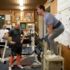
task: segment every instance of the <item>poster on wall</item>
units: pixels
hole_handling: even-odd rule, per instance
[[[5,14],[5,20],[11,20],[11,15],[7,14],[6,16]]]
[[[34,22],[34,12],[24,12],[24,16],[23,21],[26,22]]]

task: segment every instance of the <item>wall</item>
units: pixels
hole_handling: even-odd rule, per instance
[[[62,55],[64,58],[64,70],[70,70],[70,48],[66,47],[67,46],[62,46]]]
[[[39,33],[39,37],[42,38],[43,36],[43,17],[41,16],[38,17],[38,21]]]
[[[70,0],[57,0],[57,14],[59,14],[59,15],[58,19],[59,17],[60,19],[63,24],[65,29],[62,35],[59,36],[56,40],[63,44],[63,45],[68,46],[69,45],[70,47]]]
[[[53,0],[52,2],[46,2],[44,5],[46,9],[50,6],[50,11],[52,14],[56,14],[57,12],[57,0]]]
[[[0,15],[10,15],[11,17],[11,22],[14,23],[15,21],[15,24],[17,20],[23,21],[26,17],[27,18],[31,19],[32,20],[28,22],[35,22],[34,19],[34,11],[25,11],[15,10],[0,10]],[[28,17],[26,15],[28,14]],[[29,12],[30,14],[27,13]],[[31,16],[31,17],[30,18],[30,16]]]
[[[51,4],[51,12],[52,14],[56,14],[57,12],[57,0],[54,0]]]
[[[65,10],[69,8],[70,6],[70,0],[57,0],[57,11],[60,12]]]
[[[11,22],[15,22],[15,16],[14,18],[15,14],[14,11],[8,10],[0,10],[0,15],[10,15],[11,17]]]

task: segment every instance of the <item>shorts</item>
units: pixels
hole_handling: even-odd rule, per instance
[[[55,29],[59,27],[62,23],[60,21],[56,24],[57,25],[52,28]]]
[[[15,45],[11,45],[11,54],[12,56],[16,56],[17,54],[20,55],[22,54],[22,45],[20,44],[13,44]]]

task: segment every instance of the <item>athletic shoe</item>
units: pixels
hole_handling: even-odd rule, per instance
[[[21,65],[18,65],[16,66],[22,69],[25,68]]]
[[[12,70],[12,67],[9,67],[9,70]]]

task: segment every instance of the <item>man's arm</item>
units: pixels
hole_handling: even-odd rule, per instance
[[[5,33],[4,34],[3,39],[7,40],[9,36],[9,33],[7,32]]]

